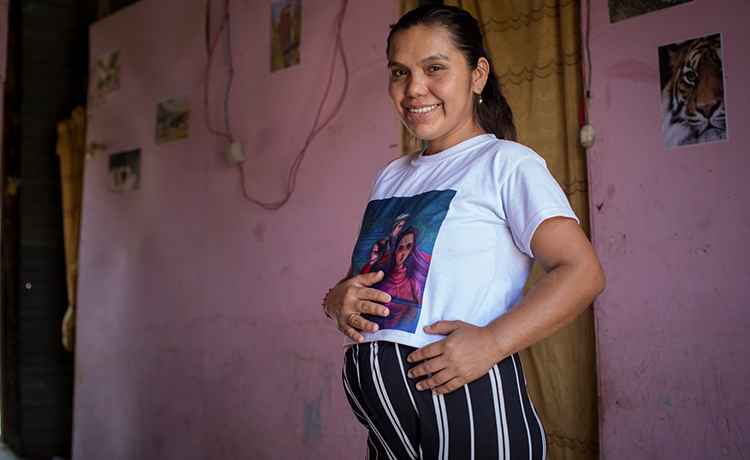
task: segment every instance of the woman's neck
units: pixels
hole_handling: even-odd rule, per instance
[[[442,152],[459,144],[465,141],[480,135],[487,134],[480,128],[478,124],[474,123],[467,129],[452,136],[442,137],[438,139],[426,141],[427,146],[426,150],[421,154],[424,156],[430,156]]]

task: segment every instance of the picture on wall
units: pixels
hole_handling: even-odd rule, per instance
[[[725,105],[721,40],[721,33],[711,35],[659,47],[663,143],[665,149],[686,145],[714,142],[727,140],[726,114]]]
[[[178,139],[187,138],[188,134],[190,117],[190,94],[186,93],[161,101],[157,103],[156,118],[156,129],[155,133],[156,145]]]
[[[109,158],[108,179],[108,190],[113,193],[122,193],[139,189],[140,185],[140,169],[141,151],[139,147],[131,150],[110,154]]]
[[[120,59],[121,51],[118,49],[102,55],[97,59],[97,92],[100,97],[104,96],[120,88]]]
[[[300,64],[301,11],[301,0],[282,0],[271,4],[271,72]]]
[[[613,23],[651,12],[678,5],[692,2],[694,0],[608,0],[610,23]]]

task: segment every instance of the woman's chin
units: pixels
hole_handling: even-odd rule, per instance
[[[434,138],[434,134],[431,129],[423,124],[415,123],[410,123],[406,122],[404,124],[408,131],[416,138],[423,141],[428,141]]]

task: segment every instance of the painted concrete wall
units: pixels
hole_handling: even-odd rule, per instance
[[[591,1],[591,59],[593,66],[590,118],[598,134],[595,146],[589,150],[591,207],[594,244],[607,272],[608,287],[595,303],[600,381],[601,447],[602,459],[738,459],[750,457],[750,284],[748,280],[750,241],[745,235],[750,225],[750,129],[750,89],[745,80],[750,71],[748,52],[750,5],[746,0],[697,1],[609,25],[606,1]],[[663,150],[662,145],[658,46],[721,32],[729,141]]]
[[[90,91],[88,142],[107,145],[105,151],[95,154],[86,164],[80,263],[73,456],[76,460],[121,459],[362,459],[366,434],[351,413],[340,385],[342,337],[320,310],[324,292],[345,274],[372,178],[383,164],[398,155],[399,127],[386,93],[385,38],[396,13],[391,2],[349,2],[343,34],[350,70],[350,90],[339,114],[311,145],[298,176],[296,191],[286,207],[276,212],[264,211],[242,199],[238,170],[222,158],[225,141],[208,133],[203,122],[203,71],[206,63],[205,0],[143,0],[91,26],[92,87]],[[270,2],[231,2],[231,30],[235,72],[229,107],[232,130],[245,147],[245,175],[250,195],[272,202],[283,197],[285,176],[307,136],[322,97],[333,56],[335,18],[342,4],[337,0],[303,1],[301,64],[270,74]],[[158,145],[154,143],[156,102],[183,92],[193,96],[188,138]],[[141,183],[139,191],[117,194],[107,192],[108,154],[136,147],[142,148]],[[96,95],[93,64],[98,56],[118,48],[122,51],[121,89],[101,98]],[[210,95],[212,124],[222,126],[222,106],[228,60],[221,44],[215,60]],[[211,35],[217,30],[223,1],[211,1]],[[338,63],[330,101],[335,101],[343,84],[343,69]]]

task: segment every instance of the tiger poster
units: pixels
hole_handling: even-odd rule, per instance
[[[721,33],[711,35],[662,46],[658,48],[660,72],[663,145],[665,149],[689,145],[725,141],[728,137],[727,133],[721,40]]]

